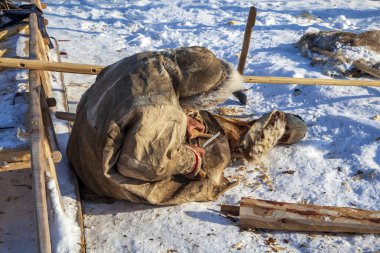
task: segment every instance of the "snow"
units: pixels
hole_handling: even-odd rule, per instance
[[[373,87],[348,87],[246,84],[249,105],[241,107],[233,96],[221,106],[228,108],[238,108],[239,115],[260,115],[274,109],[298,114],[304,118],[309,129],[306,138],[298,144],[289,147],[280,146],[273,149],[259,167],[248,164],[233,163],[226,171],[226,175],[232,179],[240,179],[240,184],[227,192],[215,202],[191,203],[169,207],[158,207],[111,200],[83,200],[86,244],[87,252],[258,252],[271,251],[294,252],[371,252],[380,250],[379,235],[321,234],[278,232],[264,230],[252,231],[240,231],[238,223],[221,216],[219,212],[221,204],[237,204],[241,197],[250,196],[257,198],[288,202],[351,207],[375,210],[380,210],[380,149],[379,145],[380,125],[373,117],[380,114],[380,89]],[[45,15],[49,21],[48,34],[58,39],[62,51],[67,52],[67,56],[62,56],[63,61],[101,65],[108,65],[124,57],[143,51],[195,45],[204,46],[213,51],[218,57],[237,65],[249,8],[253,3],[258,11],[245,71],[247,75],[329,78],[325,75],[321,66],[310,66],[310,60],[303,57],[293,45],[305,32],[312,31],[338,29],[357,33],[380,28],[380,2],[372,0],[353,1],[333,0],[298,1],[294,0],[267,1],[199,0],[190,1],[168,0],[155,1],[57,0],[48,0]],[[94,82],[95,76],[65,74],[70,111],[74,112],[82,94]],[[75,200],[68,170],[57,170],[64,202],[74,204]],[[347,55],[354,60],[357,54],[376,61],[378,56],[369,54],[365,49],[357,48]],[[65,150],[69,129],[63,129],[58,135],[61,150]],[[75,218],[75,207],[68,213]],[[21,252],[17,247],[13,252]]]
[[[64,207],[61,205],[58,190],[57,192],[56,182],[51,176],[49,172],[46,172],[47,183],[47,187],[49,190],[49,194],[52,207],[52,212],[51,217],[53,221],[51,234],[52,242],[53,252],[62,253],[80,252],[81,248],[81,232],[80,228],[73,217],[70,217],[66,211],[65,213]]]
[[[239,105],[233,97],[222,106],[228,108],[237,108],[240,115],[259,115],[274,109],[278,109],[298,114],[304,118],[309,128],[306,138],[298,144],[289,147],[281,146],[273,149],[259,168],[246,164],[232,164],[225,172],[232,179],[240,179],[240,184],[226,193],[215,202],[201,203],[189,203],[172,207],[157,207],[110,200],[83,201],[87,252],[183,252],[236,252],[259,252],[275,250],[290,252],[364,252],[380,250],[380,237],[373,235],[349,235],[297,233],[264,231],[240,231],[237,223],[229,220],[219,214],[220,204],[237,204],[241,197],[246,196],[281,201],[362,208],[374,210],[380,209],[380,198],[378,194],[380,187],[380,158],[379,137],[380,123],[371,118],[380,113],[380,89],[372,87],[344,87],[246,84],[249,101],[246,107]],[[69,39],[60,43],[62,50],[68,53],[63,61],[103,65],[108,65],[124,57],[143,51],[195,45],[206,46],[218,56],[237,66],[247,15],[252,1],[229,1],[225,0],[203,1],[126,1],[61,0],[48,2],[46,15],[49,20],[49,34],[59,39]],[[361,32],[372,29],[380,29],[380,2],[376,1],[262,1],[253,3],[259,11],[252,38],[245,74],[254,75],[327,78],[320,66],[312,67],[293,45],[306,31],[338,29],[354,32]],[[65,78],[68,87],[70,110],[74,112],[81,95],[94,82],[94,77],[66,74]],[[377,56],[368,54],[366,50],[357,48],[348,56],[353,59],[359,55],[375,60]]]

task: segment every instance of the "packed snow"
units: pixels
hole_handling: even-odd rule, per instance
[[[110,200],[83,200],[86,252],[316,252],[374,252],[380,250],[380,237],[375,235],[326,234],[283,232],[265,230],[241,231],[237,221],[228,219],[219,214],[221,204],[237,204],[241,198],[249,196],[269,200],[380,210],[380,115],[380,88],[370,87],[348,87],[247,84],[248,106],[241,106],[233,96],[219,107],[238,117],[258,117],[264,113],[276,109],[297,114],[304,118],[308,127],[307,137],[296,145],[275,147],[268,155],[261,166],[233,162],[225,174],[232,180],[240,180],[239,185],[228,191],[215,202],[182,204],[178,206],[160,207]],[[62,61],[102,65],[107,65],[127,56],[140,52],[185,46],[205,46],[219,57],[237,66],[249,7],[255,5],[258,11],[245,70],[246,75],[327,78],[321,66],[310,66],[310,60],[302,56],[294,44],[305,32],[336,29],[358,33],[373,29],[380,29],[380,2],[375,0],[349,1],[339,0],[289,1],[242,1],[224,0],[194,1],[164,0],[160,1],[48,0],[45,15],[49,22],[48,33],[57,39],[63,52],[67,53]],[[70,111],[74,112],[82,94],[94,82],[95,76],[65,74]],[[68,133],[67,128],[59,134],[62,147],[66,145]],[[365,51],[356,51],[361,55],[366,55]]]

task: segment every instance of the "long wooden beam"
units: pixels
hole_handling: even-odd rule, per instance
[[[42,70],[71,73],[84,74],[97,75],[105,67],[101,66],[90,65],[84,64],[69,63],[61,62],[63,63],[47,61],[28,59],[1,58],[0,59],[0,67],[25,69]]]
[[[340,86],[375,86],[380,87],[380,81],[360,80],[333,79],[309,78],[296,78],[284,77],[262,76],[244,76],[244,83],[255,83],[278,84],[288,84],[311,85],[317,85]]]
[[[30,107],[30,138],[31,156],[33,185],[33,189],[35,204],[36,225],[37,225],[38,242],[39,252],[49,253],[52,251],[49,224],[48,219],[47,198],[46,191],[45,172],[48,171],[48,166],[44,153],[44,129],[42,117],[40,101],[41,95],[41,81],[37,71],[33,70],[30,70],[29,75]],[[38,57],[38,41],[35,33],[30,32],[29,53],[30,58],[35,59]],[[36,14],[32,13],[30,16],[30,27],[35,27],[37,20]]]
[[[0,67],[25,69],[44,70],[62,72],[82,74],[88,74],[95,75],[99,74],[101,70],[105,68],[104,66],[72,63],[64,63],[36,60],[23,59],[5,58],[0,58]],[[299,78],[285,77],[263,76],[244,76],[244,83],[255,83],[278,84],[288,84],[311,85],[347,86],[375,86],[380,87],[380,81],[364,80],[331,79],[313,78]]]

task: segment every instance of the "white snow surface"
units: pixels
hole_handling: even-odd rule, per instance
[[[263,252],[267,251],[296,252],[372,252],[380,250],[380,237],[375,235],[321,234],[263,231],[240,231],[238,224],[218,214],[221,204],[237,204],[241,197],[250,196],[257,198],[288,202],[351,207],[375,210],[380,210],[380,122],[373,117],[380,114],[380,89],[373,87],[348,87],[247,84],[249,101],[247,106],[240,106],[233,96],[221,106],[239,109],[241,115],[259,115],[274,109],[298,114],[304,118],[309,129],[306,138],[296,145],[276,147],[269,153],[262,166],[232,164],[225,172],[231,178],[241,178],[241,183],[214,202],[192,203],[169,207],[158,207],[128,203],[124,201],[83,201],[85,224],[86,247],[88,252],[171,252]],[[245,75],[254,75],[327,78],[320,67],[312,67],[293,45],[306,31],[341,29],[357,33],[380,28],[380,1],[368,0],[357,1],[331,0],[298,1],[294,0],[270,1],[197,0],[191,1],[167,0],[158,1],[146,0],[139,1],[73,0],[49,0],[45,15],[49,21],[48,31],[50,35],[58,39],[62,50],[68,54],[62,60],[70,62],[107,65],[127,56],[144,51],[195,45],[207,47],[219,57],[236,65],[241,47],[249,6],[256,5],[258,12],[245,71]],[[73,113],[82,93],[94,82],[95,76],[65,74],[70,108]],[[313,15],[315,19],[305,18],[301,14],[306,11]],[[270,180],[263,180],[267,174]]]

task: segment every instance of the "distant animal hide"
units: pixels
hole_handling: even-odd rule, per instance
[[[356,34],[348,32],[330,31],[323,31],[304,34],[295,46],[298,47],[303,55],[312,59],[311,65],[322,64],[326,73],[331,76],[344,74],[343,75],[354,77],[359,77],[365,75],[370,75],[374,77],[380,78],[380,31],[376,30]]]

